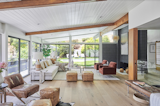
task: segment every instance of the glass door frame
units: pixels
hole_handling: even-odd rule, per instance
[[[86,46],[88,45],[92,45],[99,46],[99,44],[84,44],[85,46],[85,68],[93,68],[91,67],[86,67]],[[96,55],[94,51],[94,64],[96,61]],[[94,49],[96,48],[95,46]],[[100,52],[100,47],[99,50]],[[99,58],[99,55],[98,56]]]
[[[57,45],[55,46],[60,45],[68,45],[69,47],[69,54],[70,52],[70,44],[68,43],[44,43],[43,45]],[[68,61],[70,61],[69,58]],[[42,45],[40,46],[43,47]],[[56,51],[57,53],[57,50]],[[57,57],[56,58],[57,60]]]
[[[30,56],[31,58],[30,49],[30,41],[28,40],[23,39],[11,36],[8,36],[9,39],[9,37],[12,38],[18,39],[18,43],[19,47],[18,45],[19,52],[19,56],[18,61],[19,61],[18,66],[19,64],[18,69],[18,73],[20,73],[20,65],[21,61],[20,63],[21,60],[20,55],[21,57],[20,53],[21,55],[20,50],[21,50],[20,47],[21,43],[20,40],[23,40],[28,42],[28,47],[29,51],[28,56],[29,63],[28,70],[28,74],[22,77],[25,77],[29,75],[30,75],[30,63],[31,59]],[[7,49],[8,49],[8,48],[7,47]]]

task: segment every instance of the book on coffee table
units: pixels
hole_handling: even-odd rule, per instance
[[[134,84],[144,86],[145,84],[145,82],[135,81],[133,81]]]

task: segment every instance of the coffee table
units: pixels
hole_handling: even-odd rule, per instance
[[[64,67],[67,69],[65,70],[69,69],[71,72],[71,69],[80,69],[80,74],[82,74],[82,70],[83,72],[85,67],[84,66],[80,66],[76,64],[72,65],[74,66],[69,67],[68,65]]]
[[[9,84],[3,83],[2,83],[0,87],[0,103],[2,103],[2,94],[4,98],[4,103],[6,103],[6,93],[4,89],[9,86],[7,85]]]
[[[160,93],[160,89],[156,87],[150,85],[148,86],[140,86],[133,83],[133,80],[126,80],[125,83],[127,85],[128,93],[129,95],[129,87],[133,89],[143,95],[148,98],[150,98],[151,93]],[[147,83],[147,85],[148,85],[148,84]]]

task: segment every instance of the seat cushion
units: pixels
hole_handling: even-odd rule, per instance
[[[49,75],[47,74],[51,75],[55,73],[56,71],[57,73],[58,67],[59,66],[56,66],[52,65],[46,68],[47,72],[46,70],[45,75]]]
[[[26,98],[39,91],[39,85],[35,84],[23,84],[21,85],[20,85],[16,87],[12,88],[13,93],[14,93],[20,98]],[[14,96],[9,92],[7,90],[7,95],[9,95]]]

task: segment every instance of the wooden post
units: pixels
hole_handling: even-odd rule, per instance
[[[129,80],[137,80],[137,67],[138,53],[138,29],[136,28],[132,28],[134,29],[130,29],[129,32],[129,53],[128,58],[129,56],[128,61],[129,65],[128,63],[129,69],[129,77],[128,75]]]

